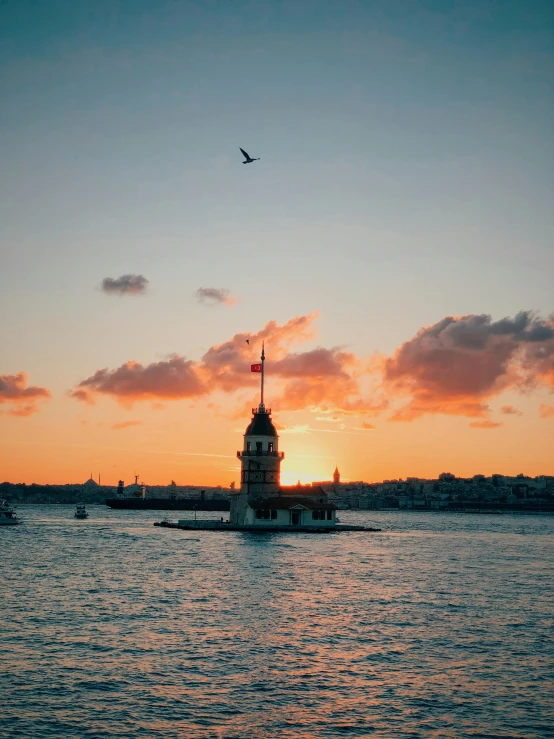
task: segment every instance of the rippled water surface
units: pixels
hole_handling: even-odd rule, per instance
[[[0,586],[0,737],[212,737],[216,739],[354,737],[551,737],[554,724],[553,673],[553,517],[382,512],[340,513],[342,521],[381,525],[383,533],[344,533],[335,535],[203,533],[154,528],[151,523],[164,514],[91,508],[88,521],[73,520],[73,506],[20,506],[21,527],[0,528],[2,579]]]

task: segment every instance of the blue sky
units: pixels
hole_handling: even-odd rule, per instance
[[[489,313],[496,319],[527,309],[552,313],[553,238],[553,3],[534,0],[326,2],[155,2],[151,0],[80,2],[9,0],[0,4],[0,243],[2,268],[0,274],[2,372],[26,371],[34,381],[60,394],[99,367],[115,367],[131,358],[147,363],[175,351],[194,358],[238,331],[256,331],[267,322],[320,310],[318,344],[344,345],[359,354],[390,353],[422,327],[450,314]],[[101,279],[131,272],[148,277],[149,296],[119,300],[98,290]],[[207,308],[193,300],[196,288],[227,287],[239,301],[232,307]],[[262,160],[243,167],[239,145]]]

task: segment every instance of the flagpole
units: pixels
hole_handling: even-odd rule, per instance
[[[262,366],[261,373],[261,402],[260,407],[263,411],[264,407],[264,365],[265,361],[264,342],[262,342],[261,365]]]

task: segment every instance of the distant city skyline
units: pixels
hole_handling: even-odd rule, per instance
[[[543,1],[490,3],[391,0],[387,3],[313,2],[158,3],[153,0],[98,0],[93,11],[61,0],[1,4],[2,148],[0,152],[0,435],[0,479],[15,482],[57,483],[82,479],[91,469],[111,484],[140,472],[143,481],[226,486],[240,474],[236,453],[257,397],[257,380],[249,371],[265,339],[267,359],[266,397],[281,436],[283,484],[326,479],[337,464],[344,479],[368,481],[440,474],[554,474],[554,304],[552,293],[554,219],[552,5]],[[245,168],[240,148],[261,159]]]

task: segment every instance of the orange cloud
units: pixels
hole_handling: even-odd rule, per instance
[[[539,414],[541,418],[545,418],[554,417],[554,406],[551,406],[547,404],[541,404],[539,410]]]
[[[359,382],[358,372],[361,365],[360,359],[355,355],[339,348],[325,349],[321,347],[308,352],[289,354],[274,365],[273,370],[277,376],[286,381],[279,402],[279,407],[288,410],[308,409],[321,412],[358,415],[368,413],[378,413],[388,407],[388,401],[382,398],[369,400],[363,397]]]
[[[289,354],[273,365],[275,374],[286,381],[279,403],[282,409],[297,410],[307,408],[325,411],[338,410],[352,401],[350,397],[359,395],[358,385],[351,372],[356,363],[356,357],[352,354],[336,348],[330,349],[318,348],[309,352]]]
[[[207,393],[208,389],[199,377],[194,363],[178,356],[174,356],[168,360],[150,364],[146,366],[134,361],[129,361],[115,370],[102,369],[78,384],[77,388],[70,393],[72,397],[92,404],[98,395],[107,395],[115,398],[125,405],[129,405],[138,400],[161,399],[178,399],[194,397]]]
[[[52,396],[48,389],[35,386],[26,387],[27,381],[27,376],[23,371],[15,375],[0,375],[0,404],[7,404],[13,406],[7,411],[8,415],[23,417],[31,415],[39,410],[36,402],[47,400]]]
[[[356,374],[359,362],[356,356],[337,347],[329,349],[320,347],[306,352],[289,352],[293,345],[314,338],[315,332],[313,325],[317,312],[294,318],[280,326],[276,321],[269,321],[258,333],[239,333],[224,343],[211,347],[197,363],[177,356],[165,361],[144,366],[137,362],[131,361],[114,370],[103,369],[79,383],[70,395],[76,399],[92,404],[99,395],[109,395],[127,406],[138,400],[195,398],[218,390],[229,393],[257,385],[260,377],[253,377],[249,371],[249,365],[258,359],[264,340],[270,349],[266,367],[275,382],[276,391],[273,395],[273,401],[278,408],[296,410],[309,408],[323,411],[358,414],[379,412],[387,406],[386,400],[368,401],[362,397]]]
[[[296,380],[285,385],[277,404],[280,410],[297,410],[308,409],[313,411],[337,413],[341,415],[363,415],[369,413],[379,413],[389,405],[386,400],[375,402],[358,397],[361,391],[356,380],[352,376],[344,379],[334,379],[326,378],[325,383],[315,378]]]
[[[486,315],[468,315],[456,318],[448,317],[433,325],[423,328],[384,362],[384,379],[389,391],[410,396],[408,403],[394,413],[390,420],[411,420],[425,414],[438,413],[476,417],[485,417],[490,409],[485,401],[498,395],[509,387],[529,385],[535,382],[554,383],[554,317],[542,320],[530,312],[522,311],[514,319],[506,318],[496,322]]]
[[[520,312],[514,319],[506,318],[495,322],[487,315],[469,315],[457,318],[448,317],[433,325],[422,329],[388,358],[370,361],[338,347],[293,351],[294,346],[315,338],[315,313],[296,317],[281,325],[272,320],[256,333],[238,333],[224,343],[212,346],[198,362],[179,356],[145,366],[132,360],[113,370],[103,369],[78,384],[71,393],[73,398],[93,404],[99,395],[108,395],[126,405],[143,400],[193,399],[219,391],[229,393],[258,386],[259,378],[248,372],[249,364],[258,361],[264,340],[268,348],[266,368],[272,379],[272,405],[277,410],[307,410],[340,416],[377,415],[389,407],[389,398],[407,397],[404,405],[394,410],[390,420],[410,421],[425,414],[441,413],[485,420],[490,412],[489,401],[508,388],[528,388],[538,383],[549,384],[554,376],[554,316],[544,321],[530,312]],[[383,383],[379,391],[368,395],[362,384],[381,373]],[[503,406],[503,414],[518,413],[512,406]]]
[[[484,420],[482,421],[473,422],[469,424],[472,428],[485,429],[490,429],[497,428],[503,425],[500,423],[494,422],[490,420]]]
[[[216,390],[232,392],[245,387],[251,387],[254,381],[248,366],[259,357],[263,340],[272,346],[271,357],[274,362],[286,356],[287,349],[296,342],[303,342],[315,335],[312,325],[317,313],[294,318],[281,326],[275,321],[268,322],[259,333],[239,333],[225,343],[211,347],[198,363],[175,355],[168,360],[145,366],[135,361],[129,361],[114,370],[102,369],[80,383],[69,393],[72,398],[92,404],[98,396],[109,395],[125,405],[141,400],[169,400],[200,397]]]
[[[309,352],[290,354],[274,364],[272,368],[274,372],[282,377],[297,377],[315,379],[321,379],[331,377],[339,377],[343,379],[348,379],[347,366],[356,364],[356,358],[353,354],[341,351],[337,348],[332,349],[318,348]]]
[[[290,346],[313,338],[315,331],[312,324],[317,316],[315,312],[304,316],[295,317],[280,327],[275,320],[268,322],[261,331],[254,333],[239,333],[223,344],[213,346],[202,357],[200,368],[202,375],[210,386],[219,388],[227,392],[232,392],[240,388],[252,385],[252,378],[245,369],[251,363],[258,360],[264,340],[271,348],[271,354],[266,364],[267,370],[273,373],[273,364],[285,356]]]

